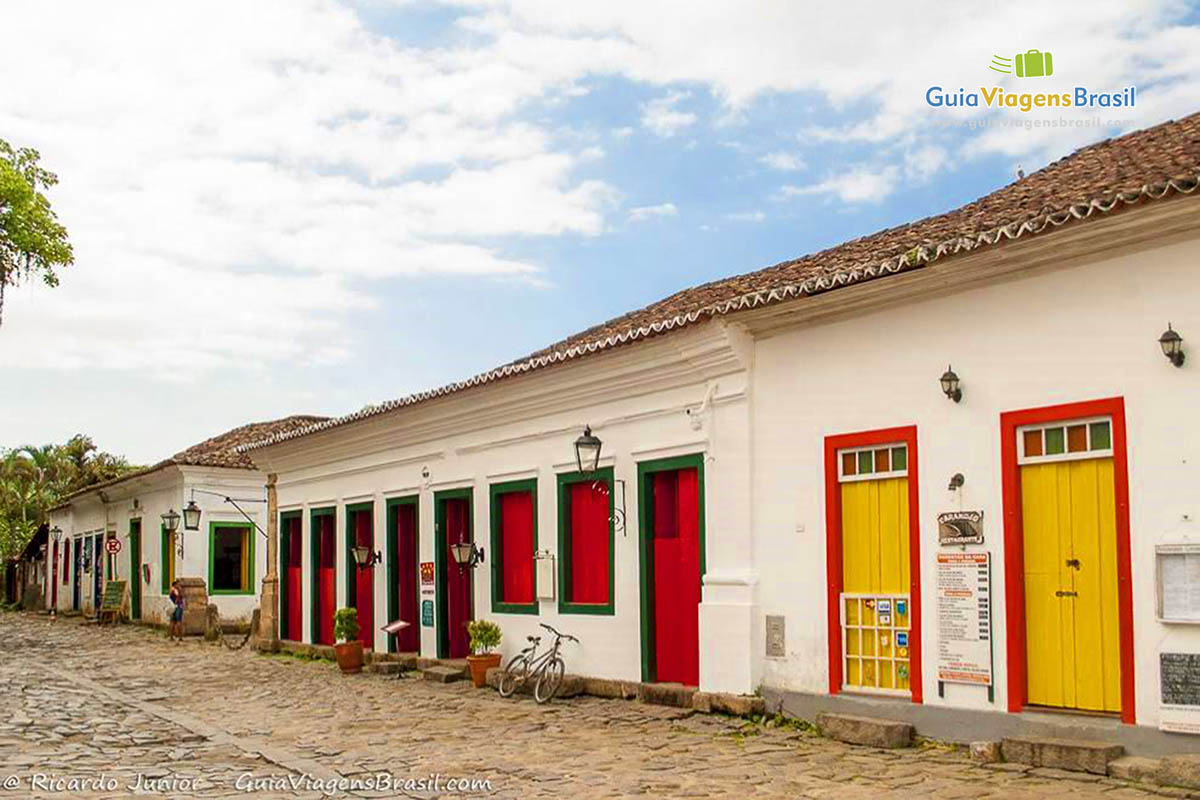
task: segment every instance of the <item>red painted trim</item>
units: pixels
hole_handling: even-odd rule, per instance
[[[910,682],[912,701],[919,704],[923,702],[922,655],[919,485],[917,431],[916,425],[825,437],[826,542],[827,546],[827,610],[830,695],[841,692],[842,679],[840,609],[839,603],[843,585],[842,536],[841,525],[841,496],[838,480],[837,453],[839,449],[904,442],[908,449],[909,522],[910,530]]]
[[[1124,399],[1117,397],[1001,413],[1002,496],[1004,509],[1004,542],[1008,692],[1009,712],[1020,712],[1027,703],[1027,679],[1026,630],[1023,567],[1023,526],[1021,514],[1020,475],[1017,463],[1016,431],[1020,426],[1106,415],[1112,417],[1116,514],[1119,624],[1121,677],[1122,723],[1135,724],[1135,700],[1134,656],[1128,465]]]

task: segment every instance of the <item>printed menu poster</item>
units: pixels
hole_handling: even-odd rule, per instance
[[[990,686],[992,682],[992,660],[990,612],[990,555],[986,553],[938,553],[937,560],[938,681]]]

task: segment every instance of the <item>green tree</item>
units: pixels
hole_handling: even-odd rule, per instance
[[[0,557],[15,555],[21,550],[40,524],[46,520],[48,510],[72,493],[104,481],[120,477],[135,469],[124,458],[100,451],[90,437],[81,434],[73,437],[64,444],[26,445],[10,449],[0,448]]]
[[[38,276],[49,286],[58,286],[57,269],[73,264],[73,252],[64,226],[60,224],[48,200],[41,191],[57,184],[57,176],[39,166],[40,154],[31,148],[15,149],[0,138],[0,324],[2,320],[5,287]]]

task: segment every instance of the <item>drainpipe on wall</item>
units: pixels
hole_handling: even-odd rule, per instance
[[[261,588],[257,649],[274,652],[279,648],[278,631],[278,611],[279,607],[277,563],[278,543],[278,526],[276,474],[272,473],[267,476],[267,527],[266,569]]]

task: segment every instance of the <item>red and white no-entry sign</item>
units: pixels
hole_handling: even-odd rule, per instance
[[[120,552],[122,548],[121,541],[114,537],[105,539],[105,549],[108,554],[116,554]]]

